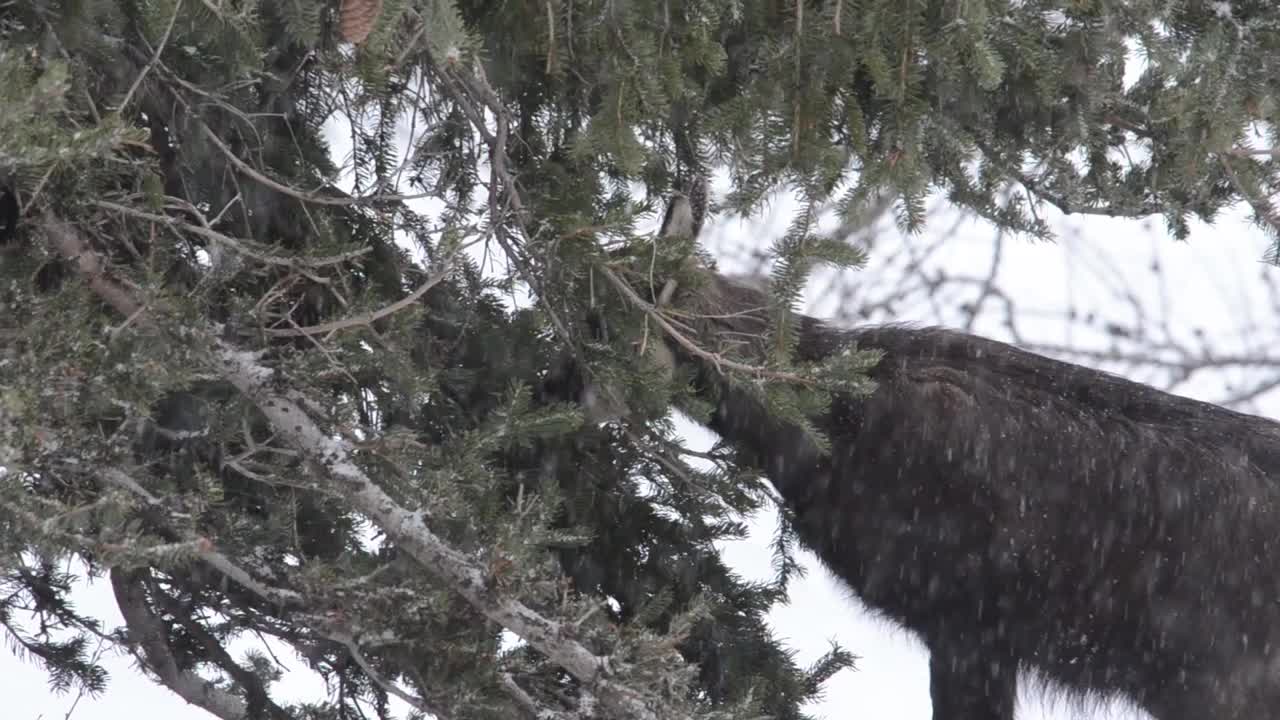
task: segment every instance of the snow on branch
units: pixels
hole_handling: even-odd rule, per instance
[[[652,709],[639,692],[609,680],[608,656],[598,656],[568,636],[568,628],[535,612],[517,599],[503,596],[488,585],[483,570],[468,557],[451,547],[427,527],[421,513],[408,510],[395,501],[352,460],[349,443],[326,435],[301,407],[268,387],[274,371],[259,364],[253,354],[238,350],[221,341],[214,342],[223,377],[254,402],[280,435],[326,471],[325,475],[340,486],[336,489],[360,511],[376,523],[396,545],[425,568],[442,578],[486,617],[515,633],[591,689],[621,717],[653,720],[671,715]]]

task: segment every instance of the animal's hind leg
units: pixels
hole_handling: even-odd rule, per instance
[[[968,638],[974,642],[965,643],[963,637],[943,642],[933,641],[928,642],[931,654],[930,664],[932,711],[933,720],[1013,720],[1016,700],[1017,678],[1017,664],[1006,654],[985,646],[976,638]]]

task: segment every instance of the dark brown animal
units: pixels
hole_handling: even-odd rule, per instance
[[[813,362],[850,347],[880,349],[885,355],[871,374],[878,388],[868,397],[838,396],[826,414],[812,419],[831,438],[832,451],[825,455],[796,427],[780,421],[711,364],[673,343],[675,362],[693,370],[696,392],[715,407],[709,426],[765,473],[792,511],[799,537],[866,605],[918,634],[929,649],[933,716],[936,720],[1012,720],[1019,672],[1031,670],[1079,698],[1125,695],[1160,720],[1264,720],[1280,714],[1280,458],[1280,423],[1172,395],[1110,374],[1040,356],[1000,342],[944,329],[889,326],[844,330],[802,316],[797,359]],[[758,336],[768,328],[763,291],[713,274],[693,302],[704,314],[695,339],[714,351],[722,339]]]
[[[0,249],[14,242],[17,234],[17,227],[20,217],[20,208],[17,197],[16,191],[6,185],[0,180]]]

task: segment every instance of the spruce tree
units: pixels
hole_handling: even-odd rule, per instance
[[[764,622],[795,569],[789,535],[780,534],[775,582],[748,583],[723,565],[714,543],[743,534],[743,516],[772,501],[764,479],[723,452],[692,465],[669,416],[673,403],[696,415],[681,377],[662,371],[650,278],[685,278],[696,238],[640,234],[673,191],[698,194],[713,170],[728,169],[732,192],[698,213],[751,213],[779,188],[797,192],[803,209],[773,248],[774,355],[767,368],[725,368],[750,385],[765,373],[857,392],[870,354],[843,356],[834,367],[796,367],[790,358],[790,310],[815,263],[856,266],[862,259],[840,236],[817,233],[817,216],[832,205],[847,226],[889,202],[904,229],[919,230],[931,192],[1029,238],[1050,237],[1039,210],[1165,217],[1173,236],[1239,200],[1274,234],[1276,80],[1280,77],[1280,11],[1272,2],[835,0],[799,3],[365,0],[17,0],[0,5],[0,625],[14,647],[47,670],[52,688],[100,689],[109,681],[88,650],[100,638],[127,650],[154,680],[219,718],[335,718],[388,712],[391,697],[436,718],[797,718],[852,656],[841,648],[803,668]],[[268,656],[231,657],[226,643],[252,633],[286,642],[332,683],[335,693],[306,706],[282,704],[271,692],[279,674]],[[126,624],[116,629],[79,611],[68,596],[77,575],[109,582]],[[782,381],[762,389],[775,412],[798,421],[826,396]],[[582,375],[615,390],[622,415],[601,423],[576,403]],[[341,128],[350,153],[335,152],[332,129]]]

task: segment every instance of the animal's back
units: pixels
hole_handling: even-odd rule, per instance
[[[747,409],[722,404],[716,429],[749,442],[795,512],[801,537],[864,602],[921,634],[933,654],[935,718],[1012,717],[1012,680],[1018,667],[1033,667],[1072,690],[1088,693],[1124,692],[1162,719],[1269,717],[1280,704],[1280,577],[1272,551],[1279,533],[1280,424],[1166,393],[1094,370],[1052,360],[1000,343],[952,331],[891,326],[841,333],[811,322],[802,335],[800,354],[812,359],[852,342],[886,353],[872,374],[879,387],[869,398],[839,400],[821,424],[834,441],[830,457],[797,448],[797,434],[760,417],[754,430]]]

